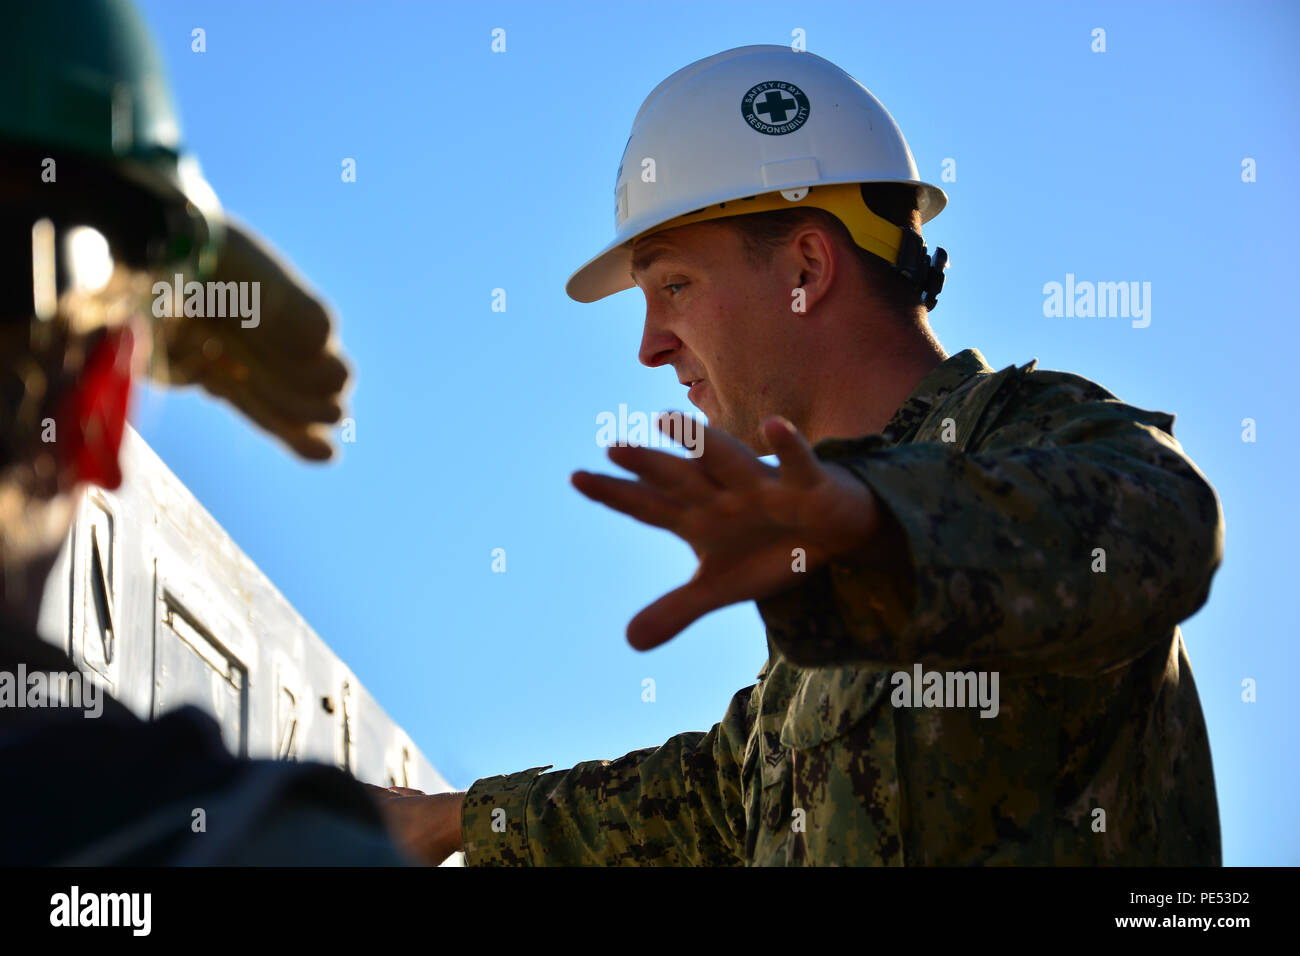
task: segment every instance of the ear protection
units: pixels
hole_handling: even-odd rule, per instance
[[[131,368],[134,340],[128,326],[107,330],[92,348],[76,386],[63,402],[56,417],[56,447],[60,464],[69,469],[74,481],[92,483],[111,491],[121,485],[122,477],[118,458],[127,417],[131,382]]]

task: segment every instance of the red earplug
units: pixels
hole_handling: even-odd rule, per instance
[[[122,481],[119,459],[120,446],[127,418],[131,381],[133,337],[129,327],[108,331],[89,356],[76,389],[65,402],[57,419],[57,442],[64,465],[72,467],[75,481],[93,483],[108,490],[116,489]]]

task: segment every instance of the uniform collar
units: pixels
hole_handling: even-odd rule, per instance
[[[949,357],[936,366],[922,379],[895,413],[882,432],[887,443],[891,445],[899,443],[919,424],[942,397],[954,391],[975,374],[993,372],[978,349],[968,348]]]
[[[906,441],[940,399],[957,389],[974,375],[994,372],[977,348],[969,348],[949,357],[931,370],[917,385],[896,412],[881,433],[854,438],[825,438],[815,444],[814,451],[820,459],[830,461],[868,451],[892,447]]]

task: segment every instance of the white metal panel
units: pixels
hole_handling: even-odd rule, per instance
[[[452,789],[403,730],[394,723],[357,679],[145,443],[129,426],[123,442],[123,485],[113,493],[91,488],[79,506],[77,521],[55,563],[43,597],[39,628],[43,638],[68,651],[81,669],[101,682],[136,714],[146,719],[182,704],[192,704],[215,716],[231,751],[244,756],[331,762],[366,782],[413,787],[431,793]],[[463,855],[456,853],[446,865],[463,865]]]

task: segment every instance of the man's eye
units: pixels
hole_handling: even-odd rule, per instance
[[[671,295],[676,295],[678,289],[682,288],[687,284],[683,282],[684,283],[668,283],[663,288],[669,291]]]

